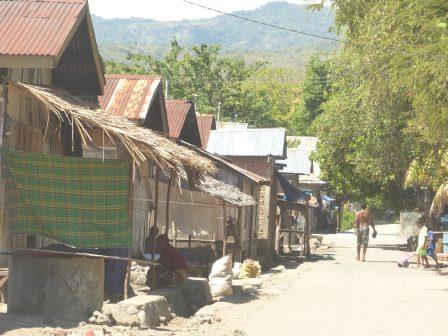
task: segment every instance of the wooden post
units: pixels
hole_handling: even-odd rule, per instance
[[[158,218],[158,214],[159,196],[160,168],[157,164],[156,168],[155,183],[155,188],[154,207],[154,221],[153,226],[157,226]]]
[[[223,239],[223,257],[226,256],[226,252],[227,246],[226,247],[227,239],[226,221],[226,211],[225,204],[223,204]]]
[[[165,235],[167,235],[168,237],[169,229],[169,217],[170,203],[170,199],[172,180],[172,174],[170,174],[169,180],[167,188],[168,188],[167,191],[166,210],[166,220]]]
[[[175,221],[173,221],[173,229],[172,227],[173,233],[173,244],[176,248],[177,246],[177,229]]]
[[[129,297],[128,289],[130,281],[131,266],[131,262],[130,259],[127,263],[127,267],[125,280],[124,285],[124,299],[128,299]],[[128,255],[129,260],[132,256],[131,251],[133,249],[129,249],[128,254]]]
[[[192,249],[191,248],[192,239],[192,235],[189,235],[188,238],[188,250]]]
[[[134,182],[135,176],[135,165],[134,161],[132,161],[131,172],[131,177],[129,187],[129,200],[128,204],[129,208],[129,215],[131,222],[132,224],[133,222],[133,218],[134,194],[135,180]],[[131,259],[127,263],[127,267],[125,279],[124,284],[124,299],[128,299],[129,298],[128,293],[128,289],[130,281],[131,261]],[[128,251],[128,256],[129,260],[132,256],[132,246]]]
[[[154,210],[154,221],[153,226],[157,227],[158,217],[159,192],[160,167],[157,164],[156,168],[155,183]],[[151,281],[150,290],[155,289],[157,282],[156,277],[155,266],[151,264]],[[152,261],[154,261],[154,249],[156,245],[157,237],[157,235],[154,235],[153,249],[152,249],[151,253],[152,257]]]
[[[304,246],[305,248],[305,256],[307,256],[307,258],[310,254],[310,246],[309,242],[310,236],[310,210],[309,201],[307,198],[306,205],[306,217],[304,238],[305,238]]]
[[[237,213],[238,218],[237,221],[237,226],[236,237],[234,237],[236,248],[237,246],[236,252],[237,250],[237,256],[234,256],[234,261],[237,261],[242,262],[242,247],[243,243],[242,238],[242,228],[243,224],[242,219],[242,208],[238,206]]]

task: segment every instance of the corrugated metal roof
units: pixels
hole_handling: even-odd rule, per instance
[[[277,158],[286,158],[286,131],[282,128],[272,128],[270,129],[228,129],[211,131],[209,141],[207,146],[207,150],[212,153],[227,156],[269,156],[271,155]]]
[[[197,115],[198,126],[200,134],[202,146],[202,148],[206,148],[209,140],[211,130],[216,130],[216,124],[215,119],[213,115]]]
[[[312,162],[310,156],[316,149],[317,147],[318,137],[300,136],[289,137],[288,135],[287,140],[290,141],[298,142],[297,146],[292,148],[287,148],[287,158],[284,160],[280,160],[276,162],[287,165],[281,170],[282,173],[295,174],[299,174],[308,175],[309,180],[313,180],[318,178],[320,174],[320,168],[318,162]]]
[[[86,0],[0,0],[0,54],[7,55],[58,56],[64,43],[79,17],[84,14],[83,10],[87,2]]]
[[[161,77],[153,77],[145,75],[123,75],[106,75],[106,84],[103,96],[98,97],[101,108],[112,115],[116,115],[125,117],[129,119],[140,120],[145,119],[150,105],[154,95],[161,82]]]
[[[310,152],[302,149],[296,148],[287,148],[287,159],[283,160],[278,160],[277,162],[285,165],[283,169],[281,169],[281,173],[298,174],[311,174],[312,163],[309,158]]]
[[[178,139],[184,124],[187,116],[190,109],[194,109],[194,102],[187,100],[165,100],[168,121],[169,127],[169,136]]]

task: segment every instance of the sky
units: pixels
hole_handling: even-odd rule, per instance
[[[90,9],[93,14],[106,18],[113,18],[140,17],[166,21],[188,19],[195,19],[212,17],[217,15],[216,13],[188,4],[180,0],[89,0]],[[249,10],[257,8],[271,1],[267,0],[191,0],[193,1],[222,11],[229,12],[240,10]],[[288,0],[287,2],[298,4],[310,3],[310,0]]]

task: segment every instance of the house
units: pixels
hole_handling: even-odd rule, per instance
[[[166,100],[166,105],[169,128],[170,129],[169,134],[172,139],[185,141],[196,146],[202,146],[200,131],[198,125],[198,120],[196,117],[195,107],[193,102],[189,100]]]
[[[206,150],[208,142],[209,141],[210,133],[212,130],[216,130],[216,123],[215,119],[213,115],[201,114],[197,114],[197,119],[201,140],[201,147]]]
[[[259,215],[258,250],[260,254],[269,258],[273,255],[274,251],[277,204],[277,183],[276,172],[277,170],[276,161],[282,159],[286,159],[286,132],[284,128],[261,129],[228,129],[211,131],[209,140],[206,151],[226,157],[234,164],[246,170],[269,179],[270,185],[261,187],[259,209]]]
[[[105,75],[106,84],[104,90],[104,94],[98,97],[99,103],[101,108],[110,114],[124,117],[134,122],[139,125],[161,133],[169,134],[169,130],[167,114],[163,92],[161,77],[142,75],[109,74]]]
[[[311,155],[317,149],[317,137],[303,136],[287,137],[288,142],[296,144],[295,146],[287,149],[287,158],[284,160],[279,160],[278,162],[284,165],[279,171],[291,184],[300,189],[307,191],[319,202],[322,191],[326,188],[326,182],[319,179],[320,173],[319,164],[311,159]],[[316,211],[314,211],[311,217],[310,224],[311,230],[315,231],[320,228],[321,203]]]
[[[0,141],[3,148],[34,153],[43,153],[61,156],[89,157],[89,148],[100,149],[100,157],[105,158],[105,149],[112,146],[116,147],[114,157],[132,161],[131,181],[154,165],[175,179],[188,174],[193,185],[207,174],[214,172],[214,166],[210,161],[183,147],[179,146],[149,129],[144,129],[119,115],[110,115],[98,108],[98,96],[103,96],[105,83],[87,2],[83,0],[39,1],[15,0],[0,0],[0,98]],[[0,248],[39,247],[46,245],[50,240],[41,236],[22,234],[10,236],[7,214],[0,217]],[[142,227],[134,227],[133,237],[134,251],[142,245],[137,231]],[[0,201],[3,210],[9,208],[7,194],[2,191]],[[1,257],[0,262],[2,266],[7,265],[7,258]],[[136,200],[132,197],[131,204],[136,207]],[[165,123],[159,122],[159,130]]]
[[[255,258],[258,254],[257,248],[258,243],[259,221],[259,208],[263,203],[262,187],[269,186],[270,181],[269,179],[246,170],[240,167],[226,159],[218,155],[210,153],[203,149],[183,143],[189,148],[208,158],[214,163],[218,170],[215,178],[227,184],[236,188],[242,192],[254,198],[255,204],[251,207],[241,207],[236,210],[234,215],[238,222],[239,234],[236,242],[234,241],[230,249],[234,248],[234,257],[237,253],[236,260],[243,260],[248,257]]]

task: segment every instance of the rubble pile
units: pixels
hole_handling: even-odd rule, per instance
[[[149,269],[149,267],[147,267],[141,266],[134,262],[132,262],[131,269],[130,280],[131,286],[135,292],[146,286],[147,273]]]

